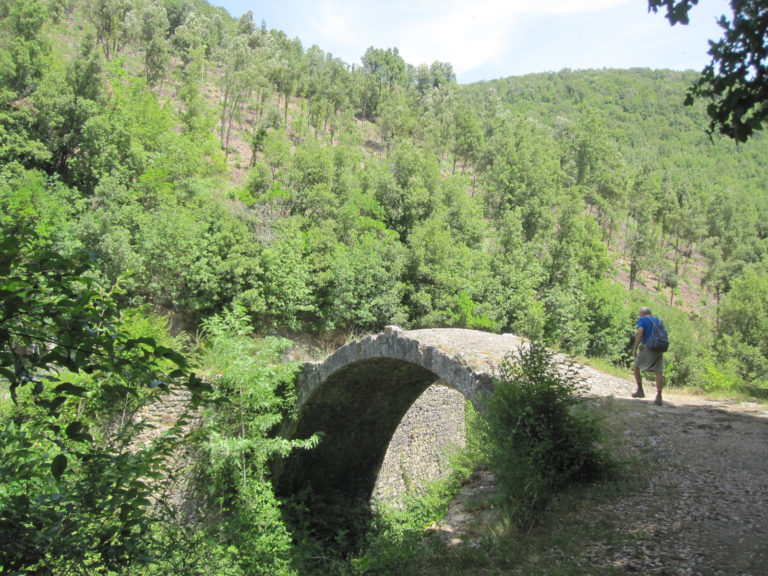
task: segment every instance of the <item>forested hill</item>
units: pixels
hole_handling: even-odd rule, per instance
[[[697,71],[680,72],[668,70],[632,69],[628,70],[564,70],[557,73],[537,74],[479,83],[466,88],[478,106],[489,90],[497,92],[502,100],[517,114],[537,119],[551,126],[564,119],[578,118],[586,110],[605,123],[606,132],[617,142],[621,154],[627,162],[666,172],[687,172],[685,179],[695,183],[703,189],[730,185],[736,173],[740,189],[747,181],[757,195],[766,189],[766,176],[759,163],[766,146],[763,138],[748,146],[739,146],[730,140],[718,137],[710,138],[706,132],[709,120],[705,112],[706,103],[699,101],[690,107],[683,104],[688,90],[698,76]]]
[[[354,508],[312,501],[311,490],[280,504],[270,485],[270,463],[295,448],[312,449],[320,439],[287,440],[276,436],[283,419],[295,414],[294,363],[284,361],[290,336],[334,345],[393,323],[404,328],[455,327],[514,332],[544,345],[531,347],[544,357],[550,348],[615,364],[628,372],[638,307],[649,305],[668,327],[672,346],[664,358],[667,384],[750,393],[768,381],[768,140],[759,133],[741,145],[706,135],[705,102],[682,106],[693,73],[641,70],[564,71],[462,86],[447,61],[411,66],[395,48],[370,47],[357,63],[346,63],[264,24],[251,12],[235,18],[201,0],[3,0],[0,4],[0,537],[0,573],[23,574],[384,574],[364,554],[371,510],[368,501]],[[200,430],[184,435],[189,416],[153,442],[145,441],[150,420],[137,416],[176,385],[190,394],[191,409],[205,408]],[[188,512],[172,496],[171,483],[189,478],[197,498]],[[560,450],[594,436],[548,421],[570,441],[537,441]],[[529,379],[546,385],[548,414],[576,414],[551,410],[554,389],[549,369]],[[406,544],[380,556],[401,575]],[[194,467],[182,458],[183,473],[168,472],[183,447],[196,455]],[[492,426],[489,438],[503,438],[506,450],[512,435]],[[534,413],[533,404],[514,402],[514,409]],[[508,547],[519,549],[523,524]],[[423,519],[413,540],[422,541]]]
[[[33,230],[41,247],[70,256],[85,250],[94,257],[96,275],[129,307],[146,305],[192,333],[206,318],[237,306],[260,333],[306,331],[339,337],[384,327],[462,326],[529,335],[573,353],[626,361],[635,310],[640,303],[653,305],[666,319],[678,344],[672,354],[671,382],[711,383],[713,370],[727,382],[762,379],[768,366],[768,316],[765,291],[768,178],[762,164],[768,144],[760,135],[741,145],[707,135],[704,105],[682,106],[694,73],[643,70],[564,71],[458,86],[450,62],[411,66],[392,48],[369,48],[358,63],[346,63],[269,27],[250,12],[236,18],[199,0],[74,0],[67,2],[3,2],[0,32],[0,197],[3,234],[23,235]]]

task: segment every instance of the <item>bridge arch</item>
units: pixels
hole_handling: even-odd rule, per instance
[[[306,438],[317,432],[323,433],[320,445],[312,450],[297,450],[284,461],[276,479],[276,488],[280,494],[296,494],[309,485],[315,495],[356,504],[369,501],[390,441],[404,415],[420,395],[430,386],[440,381],[455,389],[480,409],[484,393],[492,391],[494,370],[506,354],[517,349],[521,341],[513,335],[499,335],[464,329],[435,329],[406,331],[389,326],[383,333],[372,335],[343,346],[324,361],[306,364],[297,378],[298,414],[286,432],[287,437]]]

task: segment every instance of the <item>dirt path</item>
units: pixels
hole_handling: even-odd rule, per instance
[[[630,459],[634,477],[627,480],[634,487],[617,497],[606,492],[587,499],[578,514],[585,533],[606,535],[582,543],[579,549],[580,564],[619,574],[756,576],[768,574],[768,410],[760,404],[717,401],[665,391],[664,406],[656,407],[649,399],[633,400],[628,396],[634,387],[632,383],[587,369],[598,409],[604,412],[615,440],[617,456]],[[489,525],[488,511],[477,505],[477,499],[493,491],[492,479],[485,471],[477,471],[440,524],[440,530],[456,543],[478,540],[483,525]]]
[[[626,536],[618,546],[596,545],[592,551],[595,564],[622,566],[629,572],[645,574],[763,575],[768,573],[768,413],[760,404],[713,401],[698,397],[666,393],[664,406],[657,407],[647,400],[604,399],[600,401],[610,412],[609,423],[614,434],[623,434],[622,447],[628,457],[635,459],[648,473],[642,474],[639,489],[630,495],[601,505],[600,514],[615,522],[615,528]]]

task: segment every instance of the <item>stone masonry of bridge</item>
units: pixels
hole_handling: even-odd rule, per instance
[[[405,331],[389,326],[383,333],[369,336],[340,348],[324,361],[307,363],[298,378],[299,416],[286,433],[295,437],[306,437],[317,431],[325,433],[321,445],[310,452],[299,452],[288,460],[278,479],[278,487],[284,493],[291,493],[309,483],[327,490],[347,491],[358,499],[374,497],[397,501],[408,488],[420,489],[428,482],[444,475],[449,470],[449,456],[455,446],[463,446],[465,435],[465,399],[479,406],[482,395],[491,390],[493,374],[506,354],[517,351],[522,342],[519,337],[462,329],[429,329]],[[174,393],[164,396],[137,416],[152,424],[153,436],[167,429],[188,408],[186,394]],[[577,366],[591,392],[600,396],[628,396],[634,387],[629,381],[602,373],[588,367]],[[183,500],[184,486],[178,486],[179,495]],[[181,459],[178,464],[183,468],[189,463]]]
[[[285,434],[295,438],[305,438],[318,431],[323,435],[320,445],[311,451],[298,451],[286,460],[277,480],[278,492],[289,494],[311,485],[315,492],[342,495],[352,501],[368,500],[372,496],[391,499],[403,493],[407,485],[416,488],[446,472],[450,448],[464,443],[464,399],[482,409],[482,396],[492,391],[494,374],[505,355],[516,352],[523,343],[520,338],[507,334],[501,335],[465,329],[429,329],[406,331],[390,326],[383,333],[369,336],[341,347],[324,361],[307,363],[297,379],[299,414]],[[631,389],[626,379],[607,377],[585,366],[577,368],[590,387],[589,392],[600,395],[626,395]]]

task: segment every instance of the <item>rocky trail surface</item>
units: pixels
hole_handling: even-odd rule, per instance
[[[768,575],[768,410],[761,403],[722,401],[665,391],[663,406],[654,406],[652,393],[642,400],[630,399],[634,383],[582,367],[595,406],[605,414],[617,456],[628,461],[632,477],[624,480],[632,489],[602,494],[598,485],[593,496],[585,498],[578,513],[585,533],[599,535],[579,546],[580,564],[594,567],[596,571],[624,574],[730,576]],[[493,476],[480,469],[473,474],[436,529],[455,545],[470,545],[480,540],[493,521],[493,508],[477,504],[494,494]]]

